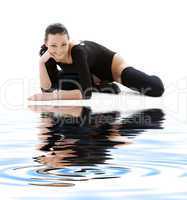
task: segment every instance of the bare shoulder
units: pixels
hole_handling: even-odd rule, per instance
[[[81,43],[81,40],[72,40],[71,39],[70,44],[71,49],[72,47]]]

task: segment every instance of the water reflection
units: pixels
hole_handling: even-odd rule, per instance
[[[33,159],[34,161],[45,166],[37,171],[40,174],[55,178],[56,183],[53,182],[53,186],[58,185],[63,186],[66,181],[74,183],[76,181],[84,181],[90,179],[96,179],[117,178],[129,172],[130,168],[123,166],[111,165],[110,161],[115,156],[110,153],[112,149],[120,148],[122,146],[129,145],[133,142],[133,138],[139,134],[143,133],[147,129],[161,129],[164,118],[164,114],[162,110],[158,109],[150,109],[138,111],[127,117],[124,117],[120,111],[114,111],[102,113],[93,113],[90,107],[52,106],[41,106],[36,105],[28,107],[35,112],[40,112],[40,120],[41,120],[39,137],[40,141],[37,147],[41,154]],[[35,184],[44,185],[44,183],[35,183]],[[61,185],[58,181],[64,181]],[[52,183],[47,183],[47,185],[52,185]]]

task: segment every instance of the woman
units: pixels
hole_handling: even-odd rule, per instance
[[[162,95],[164,91],[164,87],[160,78],[154,75],[149,75],[134,68],[135,67],[128,66],[122,57],[116,52],[112,51],[105,47],[95,42],[86,40],[77,42],[70,40],[68,32],[65,26],[59,23],[55,23],[49,25],[46,29],[44,43],[41,47],[40,54],[41,57],[39,62],[40,80],[40,85],[42,93],[31,96],[28,100],[44,100],[67,99],[90,99],[92,95],[92,91],[115,93],[121,92],[117,85],[113,81],[120,83],[127,87],[137,91],[147,96],[158,97]]]

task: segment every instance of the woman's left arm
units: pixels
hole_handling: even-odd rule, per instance
[[[83,99],[90,99],[92,95],[92,87],[91,76],[89,68],[87,61],[87,56],[84,50],[84,47],[79,45],[73,49],[72,56],[73,60],[75,64],[76,70],[79,74],[80,80],[80,87],[79,89],[69,90],[56,90],[52,92],[44,92],[36,94],[28,98],[28,100],[40,101],[51,100],[73,100],[78,99],[76,100]]]
[[[72,52],[72,57],[73,61],[75,64],[76,69],[79,74],[80,80],[80,89],[84,100],[85,99],[90,99],[92,95],[92,89],[91,74],[89,68],[89,66],[87,60],[87,55],[84,49],[84,46],[80,45],[79,45],[74,48]]]
[[[76,89],[74,90],[56,90],[52,92],[45,92],[36,94],[28,98],[28,100],[39,101],[56,100],[79,100],[83,99],[82,95],[80,91],[81,90]]]

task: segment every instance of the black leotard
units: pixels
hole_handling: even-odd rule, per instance
[[[71,54],[73,62],[72,64],[69,64],[57,62],[51,57],[45,64],[52,84],[51,90],[46,90],[48,91],[52,91],[55,89],[65,89],[69,90],[77,88],[81,89],[82,93],[84,93],[85,98],[91,98],[91,90],[93,81],[91,77],[92,73],[96,76],[102,81],[112,82],[113,80],[111,68],[112,62],[113,57],[116,52],[113,51],[95,42],[86,40],[82,40],[79,44],[74,45],[71,49]],[[39,51],[41,56],[48,48]],[[58,66],[62,69],[59,71],[57,66]],[[42,87],[41,90],[47,92]],[[79,84],[75,84],[75,82],[78,83]],[[74,80],[74,83],[71,81]]]

